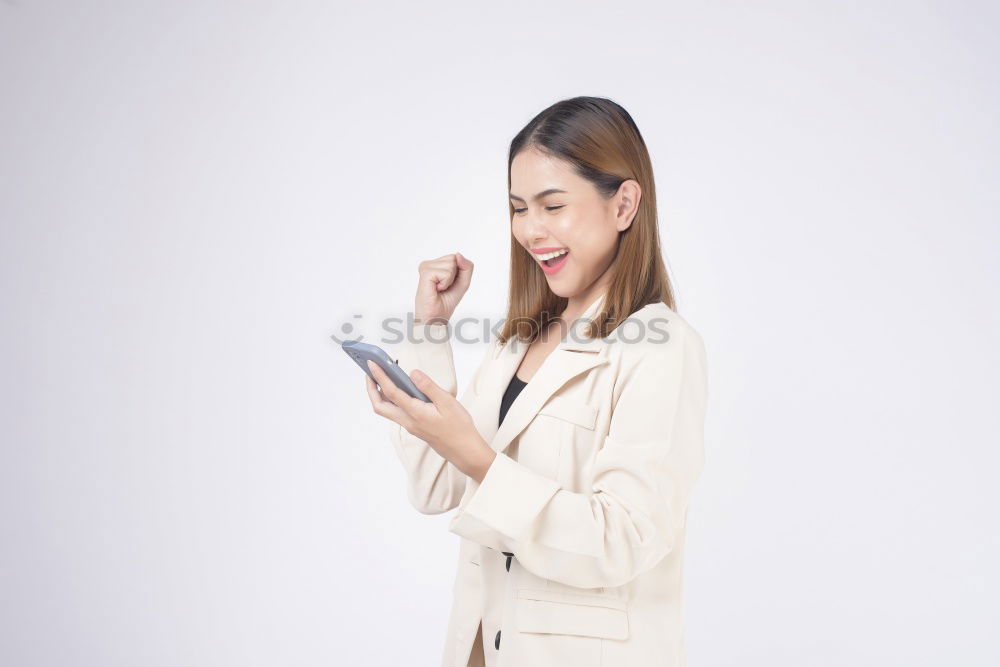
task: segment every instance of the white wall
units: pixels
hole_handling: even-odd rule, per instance
[[[363,389],[362,375],[327,337],[347,320],[364,324],[411,307],[418,261],[459,249],[477,264],[461,314],[502,317],[507,281],[506,146],[535,112],[560,99],[582,94],[612,97],[632,112],[653,154],[666,250],[683,313],[707,341],[711,377],[706,469],[691,510],[686,569],[687,638],[691,666],[995,665],[1000,657],[994,631],[1000,588],[988,564],[1000,562],[997,523],[997,341],[998,10],[988,3],[611,3],[399,4],[148,2],[0,2],[0,438],[0,663],[12,665],[218,665],[439,664],[458,546],[444,516],[420,516],[407,504],[401,467]],[[456,348],[463,387],[482,347]]]

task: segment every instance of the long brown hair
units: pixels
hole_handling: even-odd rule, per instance
[[[605,337],[633,313],[649,303],[662,302],[675,309],[673,293],[661,251],[658,226],[655,188],[652,167],[647,148],[639,130],[629,113],[618,104],[606,98],[580,96],[557,102],[540,112],[516,135],[510,144],[508,162],[508,190],[513,159],[522,150],[533,148],[572,164],[577,174],[591,182],[605,199],[611,199],[625,180],[636,180],[642,190],[639,205],[630,227],[619,233],[615,266],[603,304],[586,331],[588,338]],[[510,277],[507,316],[498,337],[501,345],[513,335],[528,343],[565,310],[568,300],[553,293],[537,263],[511,233],[510,258]],[[509,202],[511,221],[514,215],[514,204]]]

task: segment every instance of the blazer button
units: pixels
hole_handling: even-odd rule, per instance
[[[495,647],[498,651],[499,648],[501,635],[501,631],[499,629],[498,631],[495,638]]]
[[[509,552],[500,552],[502,553],[507,557],[506,560],[506,570],[509,572],[513,555],[513,553]]]

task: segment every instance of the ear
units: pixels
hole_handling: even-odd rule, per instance
[[[628,179],[620,185],[617,195],[616,214],[616,229],[620,232],[629,228],[637,212],[642,193],[641,188],[637,181],[633,179]]]

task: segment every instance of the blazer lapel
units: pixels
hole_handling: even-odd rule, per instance
[[[493,369],[484,380],[484,387],[474,417],[477,427],[496,452],[503,452],[520,432],[527,426],[550,397],[572,378],[590,369],[607,362],[607,345],[604,339],[585,339],[582,325],[578,325],[550,353],[512,404],[499,428],[497,424],[502,396],[530,346],[513,337],[495,351]],[[602,295],[580,317],[591,320],[603,301]]]

